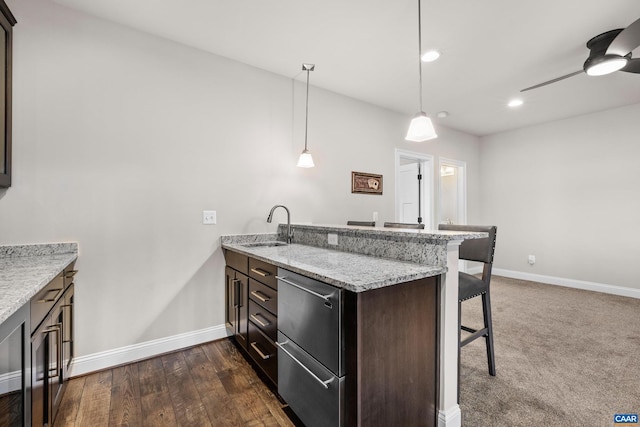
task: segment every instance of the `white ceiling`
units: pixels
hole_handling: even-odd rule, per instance
[[[443,52],[440,60],[423,66],[424,90],[424,110],[439,124],[480,136],[502,131],[640,102],[640,75],[622,72],[602,77],[591,77],[583,74],[522,94],[520,89],[579,70],[589,53],[584,43],[591,37],[612,29],[626,27],[640,17],[640,0],[547,0],[527,1],[505,0],[422,0],[423,30],[423,49],[434,47]],[[300,65],[304,62],[316,63],[316,69],[311,75],[310,84],[412,116],[419,110],[417,46],[417,0],[53,0],[57,3],[291,78],[306,79]],[[517,109],[506,108],[506,102],[519,95],[526,103]],[[451,114],[443,120],[434,117],[442,109]],[[640,56],[640,49],[635,49],[633,57]]]

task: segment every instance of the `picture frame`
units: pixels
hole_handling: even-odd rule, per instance
[[[383,175],[380,174],[376,174],[352,171],[352,187],[351,192],[354,193],[366,194],[383,195]]]

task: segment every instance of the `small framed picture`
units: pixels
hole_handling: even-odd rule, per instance
[[[358,193],[382,195],[383,193],[383,176],[381,175],[368,173],[356,172],[352,172],[352,193]]]

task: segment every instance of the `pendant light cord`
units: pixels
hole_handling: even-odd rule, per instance
[[[419,63],[419,90],[420,108],[420,112],[424,111],[423,110],[423,104],[422,85],[423,87],[422,78],[422,69],[421,50],[422,52],[421,45],[421,0],[418,0],[418,39],[419,53],[418,57]]]
[[[311,69],[307,68],[307,73],[306,94],[306,102],[305,123],[305,151],[307,151],[307,143],[308,123],[308,109],[309,89],[309,76],[310,70]]]

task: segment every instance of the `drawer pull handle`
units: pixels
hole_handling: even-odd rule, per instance
[[[61,288],[55,288],[57,289],[52,289],[48,290],[44,298],[38,300],[39,303],[53,302],[57,300],[58,296],[63,289]],[[55,292],[55,296],[52,297],[54,298],[47,298],[51,293]]]
[[[269,326],[271,323],[265,318],[259,314],[251,314],[250,316],[254,321],[260,325],[260,326],[265,327]],[[265,320],[263,320],[259,319],[261,318]]]
[[[251,294],[252,295],[258,299],[263,302],[268,302],[271,298],[263,294],[259,291],[252,291]]]
[[[65,272],[65,278],[73,278],[78,271],[79,270],[73,270]]]
[[[266,356],[259,348],[257,342],[252,342],[250,345],[259,355],[263,360],[267,360],[272,356],[268,354]]]
[[[333,291],[331,294],[323,295],[306,288],[293,282],[292,282],[286,278],[278,276],[276,276],[277,279],[282,281],[301,290],[311,294],[328,302],[330,302],[329,298],[333,296],[334,295]]]
[[[252,268],[251,271],[252,272],[262,277],[267,277],[271,275],[271,273],[262,269],[258,268]]]
[[[330,384],[334,379],[333,377],[325,381],[321,379],[317,376],[308,368],[288,351],[283,346],[290,341],[287,340],[281,343],[277,342],[275,344],[285,353],[293,360],[299,365],[310,375],[326,389],[328,389]]]

